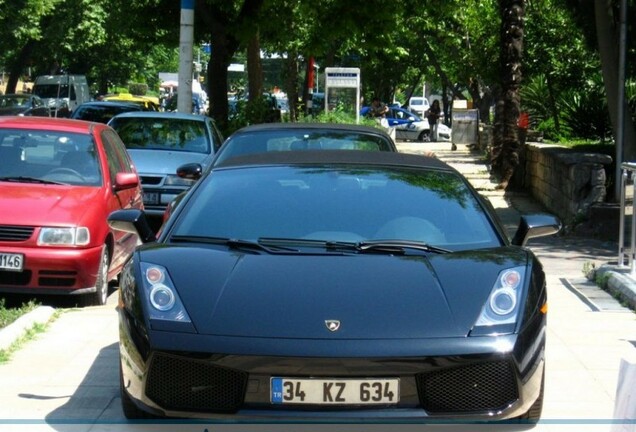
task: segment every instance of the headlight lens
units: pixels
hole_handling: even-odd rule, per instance
[[[90,243],[90,230],[86,227],[51,227],[49,228],[42,228],[38,237],[37,244],[41,246],[83,246]]]
[[[190,318],[185,309],[171,280],[166,268],[159,265],[148,263],[141,263],[141,268],[143,276],[143,283],[149,303],[149,318],[159,320],[186,322],[191,322]]]
[[[471,333],[473,335],[499,334],[512,332],[517,321],[521,293],[525,276],[525,267],[514,267],[516,268],[506,269],[499,274],[496,282],[479,316]]]

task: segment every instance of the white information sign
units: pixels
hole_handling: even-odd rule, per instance
[[[356,122],[359,122],[360,102],[360,68],[333,67],[325,68],[325,110],[328,111],[332,110],[339,106],[346,110],[355,109]]]

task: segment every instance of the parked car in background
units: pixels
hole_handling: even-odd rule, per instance
[[[113,116],[126,112],[133,112],[145,110],[142,105],[129,102],[105,101],[92,101],[90,102],[86,102],[78,106],[71,115],[72,120],[73,119],[98,122],[103,123],[108,123]]]
[[[395,128],[396,135],[396,139],[403,140],[418,141],[427,142],[431,140],[430,133],[430,126],[428,120],[406,109],[394,107],[389,107],[386,117],[387,122],[389,127]],[[451,141],[451,128],[442,123],[438,123],[438,132],[437,141]]]
[[[430,107],[428,99],[424,97],[418,96],[412,96],[409,100],[406,108],[410,111],[415,113],[421,116],[425,116],[426,112]]]
[[[136,96],[129,93],[119,93],[112,95],[107,95],[103,97],[103,101],[109,101],[126,102],[136,104],[142,107],[143,110],[148,111],[160,111],[160,105],[159,98],[155,97],[145,96]]]
[[[111,231],[107,223],[107,214],[119,209],[143,209],[141,189],[138,176],[123,144],[114,130],[106,125],[65,119],[25,117],[1,117],[0,122],[0,236],[0,293],[43,294],[77,294],[80,305],[105,305],[108,293],[108,283],[117,277],[125,260],[135,248],[137,240],[136,236],[116,231]]]
[[[23,116],[38,116],[49,117],[49,109],[44,104],[42,100],[36,95],[25,93],[20,93],[16,94],[10,94],[0,95],[0,116],[16,115]]]
[[[521,418],[534,423],[541,416],[544,388],[547,306],[546,276],[537,257],[524,245],[529,238],[553,234],[561,228],[557,219],[548,215],[524,216],[512,244],[491,208],[456,170],[434,158],[391,152],[337,151],[287,151],[254,154],[228,159],[212,168],[186,195],[157,238],[152,237],[142,211],[119,211],[108,217],[112,227],[134,233],[145,240],[124,267],[119,299],[121,402],[125,416],[134,419],[151,415],[184,418],[272,421],[386,422],[393,421],[494,421]]]
[[[35,78],[32,92],[41,98],[43,102],[49,109],[51,117],[69,117],[72,111],[80,104],[91,100],[89,88],[87,80],[84,75],[42,75]]]
[[[395,144],[389,135],[381,129],[367,126],[346,124],[304,123],[270,123],[247,126],[235,132],[228,138],[215,156],[212,164],[216,165],[232,157],[254,153],[309,150],[357,150],[397,152]]]
[[[140,175],[146,212],[155,216],[162,216],[166,207],[177,195],[186,190],[193,184],[194,180],[179,177],[176,173],[178,167],[187,163],[209,163],[211,155],[217,152],[223,141],[223,137],[212,119],[206,116],[168,112],[157,112],[142,111],[124,113],[113,117],[108,124],[116,130],[124,143],[135,164]]]
[[[389,107],[386,115],[386,119],[389,127],[395,127],[396,139],[416,141],[430,141],[430,128],[428,120],[420,117],[416,114],[406,109],[395,107]]]

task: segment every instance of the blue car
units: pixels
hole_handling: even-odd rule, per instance
[[[394,127],[396,132],[396,139],[416,141],[421,141],[425,142],[430,141],[430,126],[428,120],[420,117],[416,114],[403,108],[394,107],[390,107],[386,117],[390,127]]]

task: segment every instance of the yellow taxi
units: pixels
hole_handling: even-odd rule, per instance
[[[159,98],[150,96],[138,96],[128,93],[117,93],[119,94],[109,95],[104,97],[104,100],[109,101],[121,101],[133,103],[138,104],[143,106],[144,110],[149,111],[159,111],[160,107]]]

